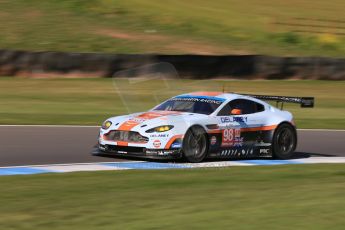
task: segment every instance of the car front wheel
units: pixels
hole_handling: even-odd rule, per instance
[[[207,135],[203,128],[198,126],[193,126],[187,131],[183,140],[183,145],[182,149],[184,154],[184,157],[190,162],[194,163],[201,162],[206,157],[207,153],[208,146]]]

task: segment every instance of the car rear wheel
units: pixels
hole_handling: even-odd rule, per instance
[[[273,156],[274,158],[283,159],[288,159],[292,157],[297,145],[297,138],[295,128],[290,125],[286,123],[284,123],[277,128],[274,134],[272,144]]]
[[[203,128],[198,126],[193,126],[187,131],[183,140],[183,146],[182,148],[184,156],[188,161],[194,163],[201,162],[206,157],[207,153],[208,146],[207,135]]]

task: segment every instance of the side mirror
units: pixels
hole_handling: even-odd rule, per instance
[[[240,109],[232,109],[230,114],[233,115],[241,115],[242,114],[242,110]]]

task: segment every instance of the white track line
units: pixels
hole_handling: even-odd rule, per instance
[[[79,163],[63,163],[51,164],[47,164],[29,165],[25,165],[7,166],[1,166],[0,169],[5,168],[14,168],[31,167],[39,167],[56,166],[63,166],[80,165],[89,165],[98,164],[115,163],[135,163],[148,162],[146,161],[125,161],[117,162],[113,161],[109,161],[107,162],[97,162]]]
[[[260,166],[260,161],[261,160],[252,160],[248,159],[248,160],[221,161],[196,163],[176,163],[170,162],[167,164],[174,164],[183,166],[198,167],[215,167],[238,166],[236,165],[245,166],[249,165],[254,166]],[[136,161],[127,161],[117,162],[111,161],[109,162],[100,162],[78,163],[72,163],[50,164],[31,165],[11,166],[4,166],[0,167],[0,169],[15,168],[28,168],[26,167],[33,168],[53,167],[70,166],[88,166],[104,164],[110,164],[114,163],[118,164],[125,163],[123,164],[130,163],[162,163],[160,162]],[[323,163],[345,163],[345,157],[309,157],[311,158],[306,158],[286,160],[287,163],[292,162],[298,162],[302,164]],[[263,159],[262,162],[264,163],[268,161],[275,162],[276,160],[267,160]],[[277,162],[281,162],[283,161],[278,159]],[[259,163],[250,163],[251,161],[254,162],[259,162]],[[261,164],[264,165],[266,164]],[[279,165],[281,164],[276,164]]]

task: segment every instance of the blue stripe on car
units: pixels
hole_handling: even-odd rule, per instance
[[[202,96],[186,95],[182,95],[174,97],[177,98],[192,98],[203,99],[212,100],[224,102],[227,99],[217,97],[207,96]]]

